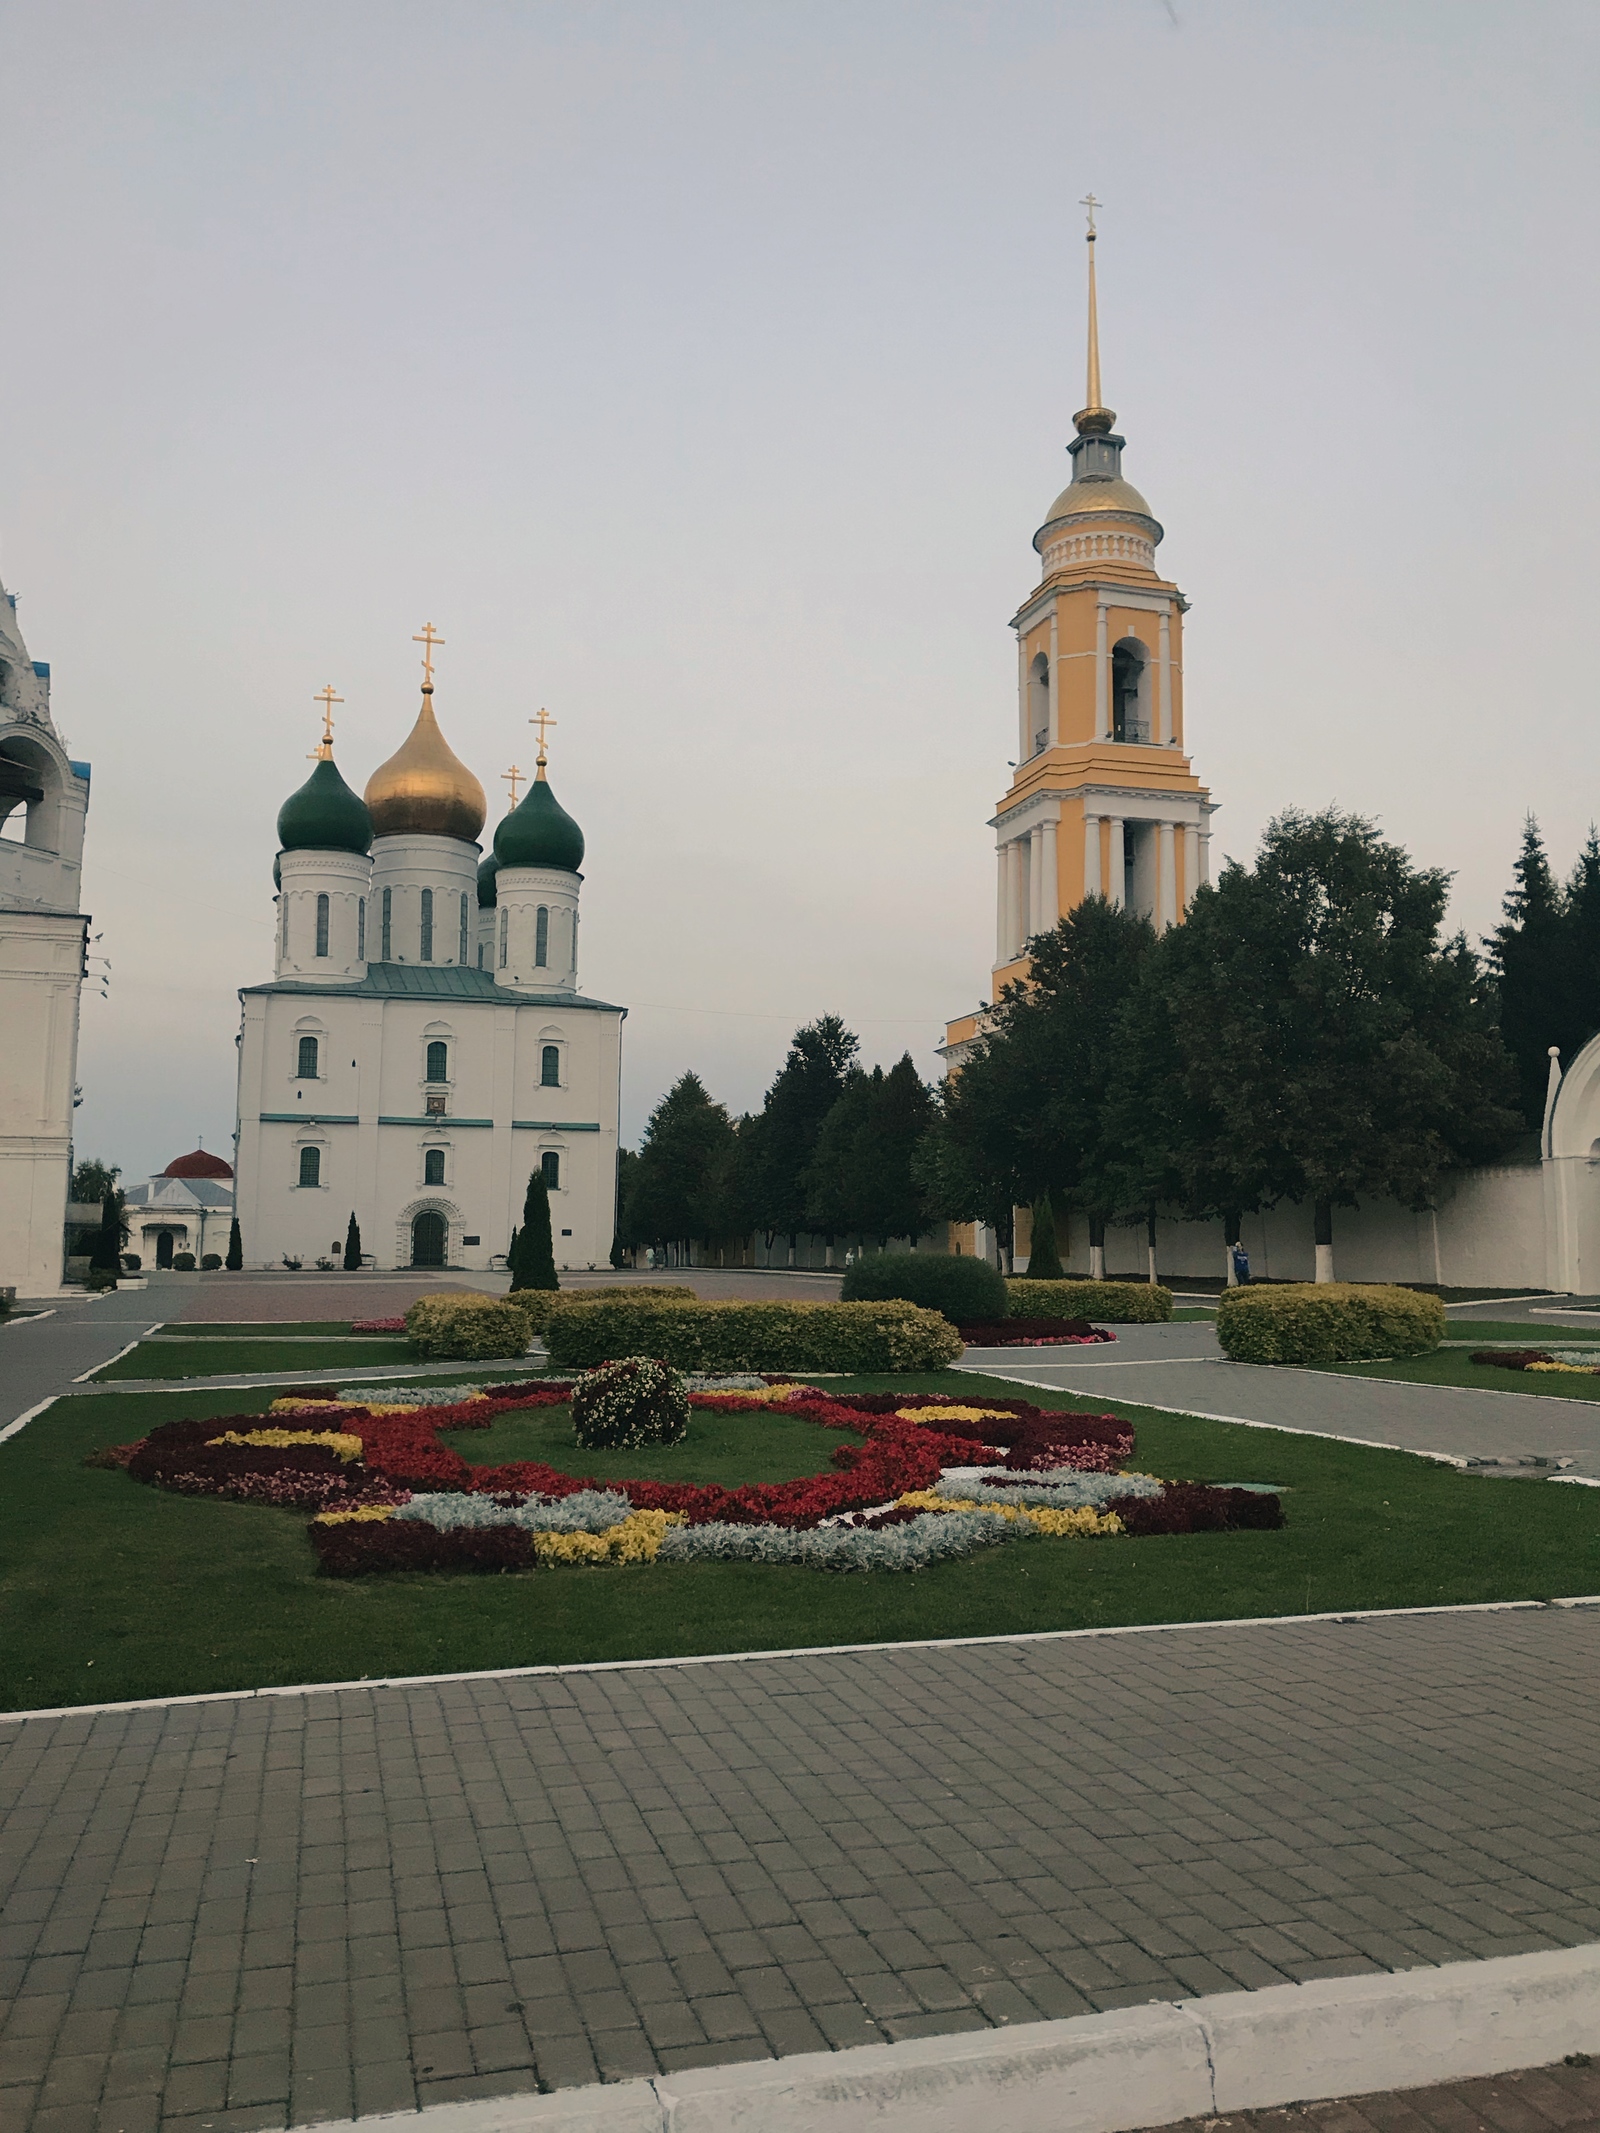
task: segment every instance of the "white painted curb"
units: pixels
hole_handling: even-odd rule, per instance
[[[1196,1998],[1058,2021],[659,2076],[650,2080],[461,2104],[324,2126],[319,2133],[411,2133],[826,2133],[1128,2133],[1189,2118],[1487,2076],[1552,2062],[1574,2051],[1600,2049],[1600,1945],[1575,1949]]]

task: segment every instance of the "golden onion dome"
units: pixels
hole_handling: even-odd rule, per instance
[[[486,820],[486,799],[480,782],[447,746],[433,712],[431,683],[424,683],[421,708],[414,727],[399,750],[371,775],[364,793],[375,837],[398,834],[438,835],[473,843]]]
[[[1130,483],[1120,477],[1076,479],[1058,496],[1047,515],[1046,525],[1064,518],[1090,512],[1107,512],[1153,518],[1150,507],[1140,492]]]

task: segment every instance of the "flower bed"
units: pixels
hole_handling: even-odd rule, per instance
[[[961,1323],[957,1329],[963,1342],[970,1347],[1041,1346],[1111,1342],[1117,1337],[1108,1330],[1097,1328],[1085,1319],[1043,1316],[1008,1318],[1002,1321]]]
[[[405,1334],[406,1322],[403,1316],[364,1318],[353,1319],[350,1324],[350,1333],[355,1334]]]
[[[177,1491],[309,1509],[319,1566],[330,1576],[431,1569],[521,1570],[552,1562],[615,1564],[738,1558],[778,1565],[843,1570],[914,1569],[1010,1540],[1270,1528],[1283,1523],[1277,1496],[1120,1473],[1133,1448],[1132,1429],[1118,1418],[1040,1408],[1022,1399],[955,1401],[940,1395],[842,1395],[784,1383],[689,1393],[691,1407],[718,1413],[780,1412],[865,1439],[836,1448],[828,1472],[789,1482],[737,1485],[581,1478],[533,1460],[475,1467],[439,1438],[441,1431],[487,1427],[503,1414],[567,1404],[575,1389],[568,1382],[533,1381],[415,1406],[311,1388],[274,1400],[272,1414],[168,1422],[116,1459],[137,1480]]]
[[[1600,1375],[1600,1367],[1595,1360],[1593,1351],[1582,1350],[1571,1351],[1559,1358],[1546,1351],[1529,1349],[1523,1350],[1490,1349],[1473,1351],[1469,1359],[1474,1365],[1503,1367],[1508,1369],[1537,1373]]]

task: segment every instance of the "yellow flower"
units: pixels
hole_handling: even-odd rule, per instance
[[[357,1405],[367,1412],[376,1415],[415,1413],[421,1411],[416,1403],[370,1403],[357,1399],[317,1400],[298,1397],[276,1399],[271,1404],[271,1412],[313,1414],[322,1408],[343,1409]]]
[[[634,1511],[625,1520],[597,1534],[549,1532],[537,1532],[530,1536],[537,1561],[587,1564],[649,1562],[655,1559],[668,1526],[684,1523],[682,1514],[657,1510]]]
[[[269,1429],[241,1433],[230,1431],[208,1441],[208,1447],[226,1444],[278,1448],[304,1444],[330,1450],[345,1464],[362,1457],[363,1445],[359,1436],[329,1431]]]
[[[317,1514],[313,1522],[331,1524],[355,1522],[371,1522],[387,1520],[393,1517],[393,1506],[365,1505],[351,1509],[323,1511]]]
[[[987,1419],[1014,1420],[1015,1417],[1004,1411],[968,1405],[949,1405],[934,1407],[910,1408],[896,1411],[896,1418],[926,1424],[936,1424],[943,1421],[979,1421]]]
[[[1040,1533],[1050,1537],[1091,1537],[1120,1535],[1125,1529],[1115,1513],[1096,1511],[1089,1507],[1054,1510],[1044,1507],[999,1505],[943,1497],[932,1491],[909,1492],[899,1498],[897,1507],[945,1513],[964,1511],[992,1511],[1012,1522],[1020,1521],[1033,1525]]]
[[[1530,1372],[1599,1375],[1592,1367],[1558,1361],[1534,1362],[1526,1364],[1525,1369]]]

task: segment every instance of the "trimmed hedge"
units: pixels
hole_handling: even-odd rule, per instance
[[[1247,1286],[1221,1292],[1216,1330],[1224,1352],[1233,1360],[1258,1364],[1311,1364],[1417,1355],[1438,1348],[1446,1329],[1445,1307],[1438,1297],[1390,1285],[1329,1283]]]
[[[614,1300],[635,1297],[676,1300],[693,1294],[684,1286],[638,1284],[634,1285],[617,1284],[575,1291],[513,1290],[505,1299],[524,1312],[533,1333],[541,1334],[546,1330],[552,1312],[570,1301]]]
[[[1076,1280],[1037,1280],[1021,1277],[1006,1281],[1010,1317],[1055,1316],[1124,1324],[1166,1322],[1172,1318],[1172,1291],[1164,1286],[1132,1282]]]
[[[995,1268],[982,1258],[931,1253],[880,1254],[858,1260],[844,1272],[840,1295],[844,1302],[897,1299],[940,1313],[953,1322],[993,1321],[1007,1315],[1005,1282]]]
[[[849,1374],[926,1370],[957,1361],[963,1345],[953,1326],[939,1314],[896,1299],[839,1303],[759,1303],[640,1299],[636,1291],[616,1301],[569,1295],[550,1317],[545,1332],[551,1365],[563,1371],[586,1369],[616,1358],[645,1354],[687,1371],[823,1370]]]
[[[406,1332],[414,1353],[425,1359],[515,1359],[524,1355],[531,1337],[530,1317],[520,1299],[500,1298],[462,1289],[427,1295],[416,1300],[405,1313]],[[521,1292],[542,1295],[548,1292]]]

